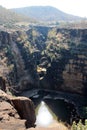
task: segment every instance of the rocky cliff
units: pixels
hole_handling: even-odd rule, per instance
[[[31,73],[31,72],[33,73],[34,72],[36,74],[33,69],[32,71],[31,68],[30,69],[31,71],[30,73],[25,67],[25,63],[26,64],[24,59],[23,58],[20,50],[17,45],[17,44],[14,39],[18,36],[15,37],[15,33],[13,33],[13,34],[1,31],[0,34],[0,69],[1,67],[0,72],[0,88],[5,91],[6,89],[6,88],[13,92],[18,92],[14,90],[17,90],[26,89],[26,86],[29,86],[30,89],[32,84],[33,86],[35,82],[34,80],[36,79],[31,76]]]
[[[10,95],[8,95],[4,92],[0,90],[0,129],[7,130],[25,130],[30,127],[34,127],[35,120],[36,120],[34,108],[32,101],[30,99],[23,97],[13,97]]]
[[[0,75],[2,79],[5,79],[6,85],[7,87],[12,89],[16,89],[16,91],[29,89],[36,88],[52,89],[57,91],[59,90],[71,92],[73,93],[86,94],[87,87],[87,48],[87,30],[85,29],[62,29],[43,27],[33,27],[26,31],[18,31],[11,33],[4,32],[0,32],[0,67],[1,67],[0,71]]]

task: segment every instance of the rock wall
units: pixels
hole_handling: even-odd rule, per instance
[[[30,68],[31,72],[28,72],[28,68],[27,70],[25,64],[26,64],[21,54],[20,50],[16,44],[15,39],[19,36],[15,34],[17,33],[15,31],[12,35],[12,33],[2,32],[1,30],[0,35],[0,76],[3,81],[4,79],[4,83],[3,85],[1,80],[0,84],[0,88],[3,90],[6,89],[10,89],[11,92],[15,93],[20,90],[27,89],[31,88],[34,84],[35,82],[35,78],[33,78],[32,74],[30,74],[34,72],[32,68]],[[18,91],[15,91],[16,90]]]
[[[0,75],[6,79],[6,86],[10,86],[10,87],[15,89],[18,91],[22,90],[21,91],[29,89],[38,88],[52,89],[57,91],[59,90],[66,91],[74,93],[85,94],[86,96],[87,84],[87,33],[87,29],[61,29],[45,27],[33,27],[26,31],[17,31],[10,34],[6,32],[0,32],[0,47],[1,45],[0,54],[0,59],[1,57],[0,64],[1,66]]]
[[[86,94],[87,86],[86,88],[87,80],[86,76],[87,74],[87,57],[86,59],[87,51],[87,38],[86,40],[87,34],[87,29],[64,29],[50,28],[48,31],[47,36],[44,42],[45,49],[44,47],[41,52],[41,56],[39,56],[39,62],[37,65],[37,72],[39,73],[40,79],[40,88],[41,88],[66,91],[74,93]],[[36,31],[40,30],[38,29],[40,28],[36,28]],[[43,36],[43,32],[42,30],[42,34]],[[33,42],[36,44],[37,42]],[[36,47],[36,49],[40,49],[38,48]],[[35,40],[37,41],[39,39]],[[40,43],[38,42],[40,44],[42,43]]]
[[[33,127],[36,125],[34,124],[36,120],[34,106],[33,102],[29,99],[25,97],[14,97],[16,98],[11,98],[11,100],[14,105],[14,106],[21,118],[22,119],[26,119],[26,125],[27,129],[29,127]]]

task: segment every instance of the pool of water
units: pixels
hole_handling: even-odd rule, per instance
[[[51,90],[38,89],[34,89],[34,90],[25,91],[19,95],[24,96],[25,96],[29,98],[31,98],[34,103],[36,111],[37,123],[36,121],[37,125],[40,125],[38,119],[43,120],[40,118],[45,116],[42,116],[46,114],[45,113],[47,113],[42,111],[48,111],[51,113],[47,114],[51,116],[47,116],[46,119],[44,117],[44,121],[50,117],[51,117],[51,120],[48,121],[51,122],[52,125],[52,120],[56,120],[57,122],[61,121],[67,124],[68,122],[68,124],[72,124],[73,120],[74,121],[78,122],[80,118],[81,119],[84,121],[84,120],[86,116],[86,115],[84,112],[83,115],[79,112],[82,112],[83,108],[83,106],[86,107],[87,105],[87,99],[85,97],[75,94],[68,93],[62,92],[58,92]],[[44,113],[44,114],[40,114],[40,113]],[[56,115],[56,119],[55,117],[54,115]],[[43,100],[44,102],[44,103],[42,102]]]
[[[57,118],[56,116],[52,111],[47,105],[44,101],[41,101],[41,102],[36,109],[36,125],[39,126],[47,127],[51,125],[53,123],[54,123],[55,120],[56,122]]]
[[[36,111],[36,125],[39,126],[44,127],[48,127],[54,123],[56,123],[56,124],[61,121],[62,122],[67,123],[65,124],[69,124],[72,123],[73,119],[74,121],[76,117],[76,120],[78,116],[75,108],[73,104],[69,103],[66,102],[66,101],[59,99],[56,100],[52,99],[47,99],[43,100],[40,98],[35,98],[33,99],[32,99],[35,105]]]

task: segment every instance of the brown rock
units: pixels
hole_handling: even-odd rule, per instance
[[[4,92],[1,89],[0,92],[0,129],[3,130],[26,130],[26,127],[34,127],[35,119],[36,121],[34,107],[32,101],[30,99],[23,97],[15,97],[13,98],[12,96],[8,95]],[[15,105],[15,109],[14,107]]]
[[[20,130],[18,129],[23,130],[25,130],[26,129],[25,124],[26,120],[21,120],[16,110],[11,104],[11,102],[8,95],[1,90],[0,91],[0,130]]]
[[[33,103],[29,98],[23,97],[14,97],[16,98],[12,98],[11,101],[13,102],[14,106],[18,112],[19,116],[20,114],[21,119],[26,119],[27,120],[26,125],[26,127],[34,127],[35,126],[34,122],[35,124],[36,119],[34,107]]]

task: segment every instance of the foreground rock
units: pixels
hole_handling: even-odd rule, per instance
[[[26,125],[26,127],[34,127],[34,124],[36,120],[34,108],[34,106],[31,100],[25,97],[14,97],[16,98],[11,98],[12,103],[13,101],[14,106],[18,112],[21,118],[22,119],[26,119],[27,120]]]
[[[0,129],[3,130],[26,130],[26,127],[33,127],[35,122],[35,115],[33,114],[36,114],[31,112],[35,112],[34,111],[33,103],[27,98],[18,98],[18,99],[14,97],[13,99],[13,97],[8,95],[1,90],[0,91]],[[19,112],[20,109],[20,114]],[[14,107],[15,105],[15,109]]]

